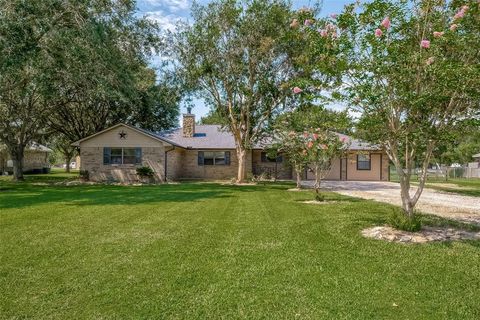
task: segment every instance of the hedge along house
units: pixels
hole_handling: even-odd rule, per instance
[[[136,173],[136,169],[143,166],[147,166],[153,169],[155,181],[191,179],[222,180],[237,177],[238,163],[233,135],[217,125],[195,125],[195,115],[189,113],[183,115],[183,127],[161,132],[152,132],[124,124],[118,124],[74,143],[80,150],[81,165],[80,169],[87,172],[91,181],[104,181],[137,182],[139,178]],[[388,162],[380,150],[347,137],[352,145],[365,148],[361,153],[360,158],[355,156],[360,149],[351,150],[346,158],[338,161],[338,165],[334,165],[328,179],[347,180],[386,180],[388,173]],[[263,145],[255,145],[247,154],[247,175],[258,175],[265,173],[269,176],[281,179],[292,179],[294,173],[282,156],[272,159],[268,157]],[[358,168],[350,163],[359,159],[363,161]],[[312,178],[311,174],[306,170],[304,178],[308,179]]]

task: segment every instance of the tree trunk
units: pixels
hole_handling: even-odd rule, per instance
[[[18,145],[9,148],[10,154],[13,164],[13,180],[16,181],[24,181],[23,169],[24,153],[24,146],[20,146]]]
[[[237,179],[237,183],[242,183],[245,181],[246,177],[246,162],[247,162],[246,158],[247,153],[245,149],[241,147],[237,147],[238,168]]]
[[[65,172],[70,173],[71,169],[70,171],[71,167],[70,169],[70,164],[72,157],[70,156],[65,156],[66,167],[65,168]]]
[[[295,169],[296,175],[296,187],[297,189],[301,189],[302,185],[301,187],[301,172],[302,170],[297,168]]]

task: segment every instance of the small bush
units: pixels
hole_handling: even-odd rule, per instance
[[[325,197],[322,193],[317,190],[315,190],[315,200],[321,202],[325,201]]]
[[[79,177],[83,180],[88,181],[89,179],[89,171],[87,170],[80,170],[79,175]]]
[[[154,175],[154,171],[149,167],[148,166],[144,166],[136,169],[136,173],[141,177],[152,177]]]
[[[407,217],[403,211],[398,209],[394,209],[390,217],[388,222],[390,226],[403,231],[415,232],[420,230],[422,226],[420,217],[416,213],[413,218]]]

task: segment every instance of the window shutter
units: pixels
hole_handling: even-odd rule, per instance
[[[199,151],[198,154],[198,165],[203,166],[204,164],[204,153],[203,151]]]
[[[278,163],[282,163],[283,161],[283,157],[284,156],[281,155],[277,156],[276,161]]]
[[[142,162],[142,148],[135,148],[135,163],[137,164],[141,164]]]
[[[267,162],[267,156],[266,152],[261,152],[261,162]]]
[[[104,165],[108,165],[110,164],[111,148],[105,147],[104,146],[104,150],[103,163]]]
[[[230,155],[230,151],[226,151],[225,154],[225,163],[226,165],[230,165],[230,157],[231,159]]]

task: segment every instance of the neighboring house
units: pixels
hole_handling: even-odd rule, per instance
[[[33,143],[25,149],[24,158],[23,169],[24,173],[46,173],[49,171],[50,165],[48,157],[52,150],[44,146],[37,143]],[[10,158],[5,146],[0,145],[0,174],[7,172],[10,174],[13,172],[13,162]]]
[[[132,182],[137,181],[136,168],[142,166],[149,166],[155,171],[155,181],[190,179],[229,179],[237,176],[238,163],[233,135],[217,125],[196,125],[194,114],[184,114],[183,119],[183,127],[173,130],[155,133],[125,124],[119,124],[80,140],[72,144],[80,148],[81,170],[88,171],[90,179],[94,181],[111,181]],[[347,157],[336,160],[327,179],[344,180],[388,180],[388,158],[380,148],[364,143],[347,136],[342,135],[350,146]],[[292,179],[292,170],[281,156],[276,159],[270,159],[262,146],[257,144],[247,155],[247,175],[258,175],[265,172],[279,179]],[[306,170],[304,178],[313,180],[313,174]]]
[[[476,154],[471,157],[474,158],[475,161],[479,163],[480,163],[480,153]]]

